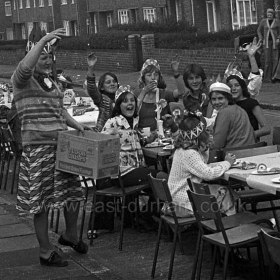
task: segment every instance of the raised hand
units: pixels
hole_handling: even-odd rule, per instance
[[[46,34],[42,39],[43,40],[47,43],[48,42],[52,41],[54,39],[60,39],[64,36],[66,35],[66,29],[64,28],[59,28],[51,32]]]
[[[254,37],[253,42],[251,42],[248,49],[247,50],[247,54],[250,56],[254,56],[256,52],[262,45],[262,43],[260,39],[257,43],[257,39],[258,38]]]
[[[178,74],[179,72],[180,59],[179,58],[177,54],[173,60],[172,58],[171,64],[171,68],[174,74]]]
[[[89,67],[93,68],[96,64],[97,62],[97,58],[95,54],[95,52],[94,54],[93,52],[89,54],[87,58],[88,67]]]

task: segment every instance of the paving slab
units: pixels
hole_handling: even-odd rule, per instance
[[[38,242],[36,238],[35,234],[29,234],[31,235],[20,236],[5,238],[1,238],[0,241],[0,253],[21,250],[25,249],[34,248],[38,247]],[[0,278],[1,280],[1,276]]]
[[[7,212],[3,207],[0,207],[0,215],[4,215],[8,213]]]
[[[16,216],[9,214],[5,214],[7,215],[0,215],[0,225],[3,225],[1,226],[5,225],[16,224],[20,222],[19,219],[20,218],[14,217]]]
[[[0,239],[3,238],[19,236],[34,234],[34,229],[31,228],[27,225],[23,223],[15,223],[17,224],[4,225],[0,224]]]

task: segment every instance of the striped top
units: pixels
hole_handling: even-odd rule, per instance
[[[64,108],[63,107],[63,95],[56,86],[52,91],[48,92],[44,90],[33,76],[33,70],[28,68],[23,62],[20,62],[11,79],[12,79],[14,98],[15,104],[17,108],[18,114],[21,123],[22,145],[39,144],[56,144],[57,141],[58,131],[67,130],[67,126],[66,121],[63,115]]]
[[[111,118],[114,105],[114,101],[109,97],[105,94],[100,93],[97,87],[96,86],[95,76],[94,74],[91,76],[87,76],[87,88],[88,94],[92,99],[94,103],[99,109],[99,113],[95,128],[96,133],[97,132],[101,132],[106,122],[109,118]]]

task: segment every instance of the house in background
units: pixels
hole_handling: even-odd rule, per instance
[[[0,0],[0,39],[10,40],[15,39],[27,39],[34,25],[38,25],[42,29],[49,31],[62,26],[66,28],[67,35],[72,36],[85,36],[105,31],[109,27],[118,24],[136,23],[145,21],[152,22],[158,21],[163,23],[170,18],[177,21],[184,20],[197,27],[199,33],[212,32],[216,32],[222,30],[234,30],[250,24],[255,24],[259,22],[268,7],[277,7],[278,13],[280,13],[280,0],[113,0],[9,0],[11,1]]]
[[[13,27],[12,20],[12,12],[11,1],[0,1],[0,40],[14,40],[13,31],[12,25]]]
[[[1,15],[0,24],[0,31],[2,28],[2,21],[5,22],[6,27],[4,32],[7,34],[7,39],[26,39],[29,35],[34,26],[38,26],[47,32],[56,28],[65,27],[68,36],[77,36],[83,34],[87,34],[86,18],[87,12],[87,0],[12,0],[8,1],[0,0],[0,15],[5,10],[1,7],[10,7],[11,13],[9,16],[5,15],[3,20]],[[13,35],[8,37],[9,31],[10,29]],[[10,22],[8,22],[8,17],[10,17]]]

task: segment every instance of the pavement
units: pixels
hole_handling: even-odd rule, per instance
[[[118,251],[119,225],[119,220],[116,216],[114,233],[102,233],[93,243],[87,255],[79,255],[70,248],[59,245],[57,239],[64,229],[64,220],[60,218],[59,229],[57,235],[51,228],[49,233],[53,244],[64,256],[69,262],[69,266],[62,268],[43,267],[39,263],[39,249],[33,226],[33,219],[31,215],[18,212],[16,208],[16,195],[10,193],[10,187],[9,182],[6,190],[0,187],[0,280],[60,280],[71,279],[76,280],[97,279],[106,280],[110,279],[119,280],[130,279],[143,280],[150,279],[150,275],[156,238],[156,231],[140,231],[130,228],[125,229],[123,251]],[[178,247],[176,251],[172,279],[190,279],[198,229],[194,226],[188,229],[183,233],[182,237],[185,254],[181,254]],[[240,263],[236,272],[230,271],[230,280],[261,280],[256,253],[253,249],[251,253],[252,258],[249,263]],[[161,243],[155,279],[167,279],[171,244],[170,239],[165,235]],[[278,97],[279,84],[265,84],[259,100],[276,109],[280,108],[280,101]],[[211,265],[211,250],[206,245],[201,280],[209,279]],[[118,73],[120,83],[131,84],[137,80],[139,73]],[[80,83],[86,75],[86,71],[68,70],[64,71],[73,78]],[[0,65],[0,78],[9,79],[14,67]],[[222,279],[222,269],[219,265],[216,270],[215,279]],[[172,77],[166,76],[167,84],[172,84]],[[86,220],[86,226],[89,218],[89,211],[87,211]],[[84,241],[89,243],[84,233]],[[101,74],[97,70],[97,77]]]

